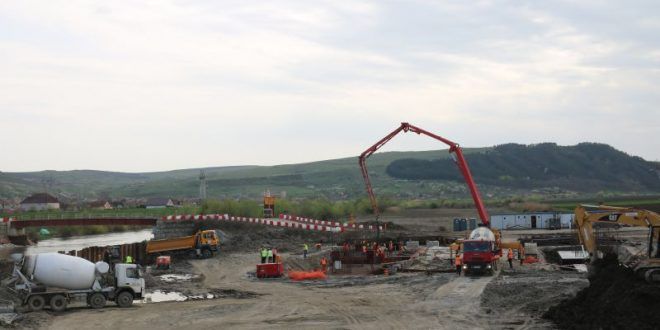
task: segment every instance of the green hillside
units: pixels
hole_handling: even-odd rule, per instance
[[[626,192],[660,191],[660,178],[657,163],[646,161],[639,157],[634,157],[603,144],[583,143],[573,146],[564,147],[551,143],[534,145],[509,144],[497,146],[485,152],[466,156],[476,181],[484,185],[503,186],[527,189],[544,186],[552,186],[567,190],[589,192],[604,190]],[[454,169],[451,161],[446,159],[436,160],[400,159],[391,163],[385,171],[394,178],[413,180],[460,180],[460,174]]]
[[[577,194],[590,194],[606,192],[620,194],[660,192],[659,165],[624,153],[604,144],[582,144],[566,147],[548,143],[529,146],[511,144],[488,148],[465,149],[466,156],[480,189],[486,198],[523,195],[544,198],[560,198],[573,197]],[[258,198],[268,188],[275,195],[285,191],[289,198],[313,198],[346,199],[366,196],[356,157],[352,157],[307,163],[270,166],[241,166],[205,168],[208,185],[208,195],[213,198]],[[176,197],[198,197],[200,168],[161,172],[141,173],[123,173],[87,170],[65,171],[48,171],[21,173],[0,173],[0,198],[22,198],[34,192],[47,190],[65,200],[108,198]],[[458,171],[445,150],[414,152],[388,152],[375,154],[367,161],[375,190],[378,195],[407,199],[428,198],[468,198],[469,194]]]

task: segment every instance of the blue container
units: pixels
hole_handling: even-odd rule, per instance
[[[476,229],[477,227],[477,222],[476,218],[470,218],[469,221],[469,229],[472,230]]]
[[[465,218],[461,218],[463,219],[460,219],[460,231],[466,231],[467,229],[467,220]]]
[[[453,231],[456,232],[461,231],[460,226],[460,219],[456,218],[454,218],[453,223]]]

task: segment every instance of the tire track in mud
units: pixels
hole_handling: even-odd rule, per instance
[[[439,299],[440,307],[438,318],[441,326],[446,326],[447,329],[452,329],[457,326],[466,327],[475,327],[486,328],[488,323],[484,321],[484,316],[480,308],[480,298],[487,284],[491,282],[493,278],[491,275],[477,278],[461,277],[439,288],[433,293],[432,298]]]

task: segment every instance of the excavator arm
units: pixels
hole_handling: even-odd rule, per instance
[[[578,235],[580,242],[591,255],[594,257],[597,249],[596,239],[594,235],[593,226],[594,223],[613,223],[637,227],[646,227],[651,228],[660,226],[660,215],[651,211],[632,208],[618,207],[602,205],[595,206],[591,205],[578,205],[575,211],[574,221],[577,227]]]
[[[449,146],[449,152],[457,165],[467,184],[481,220],[484,225],[489,226],[489,217],[484,205],[481,197],[470,171],[459,144],[447,139],[429,132],[420,128],[404,122],[396,129],[380,140],[375,144],[363,152],[359,157],[359,163],[361,171],[372,207],[377,220],[380,214],[366,164],[366,159],[401,132],[412,132],[425,135],[440,141]]]

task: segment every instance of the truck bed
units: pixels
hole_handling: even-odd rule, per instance
[[[155,240],[151,240],[147,242],[147,253],[155,253],[159,252],[180,250],[191,249],[194,247],[195,241],[195,236],[186,236],[182,237],[167,239]]]

